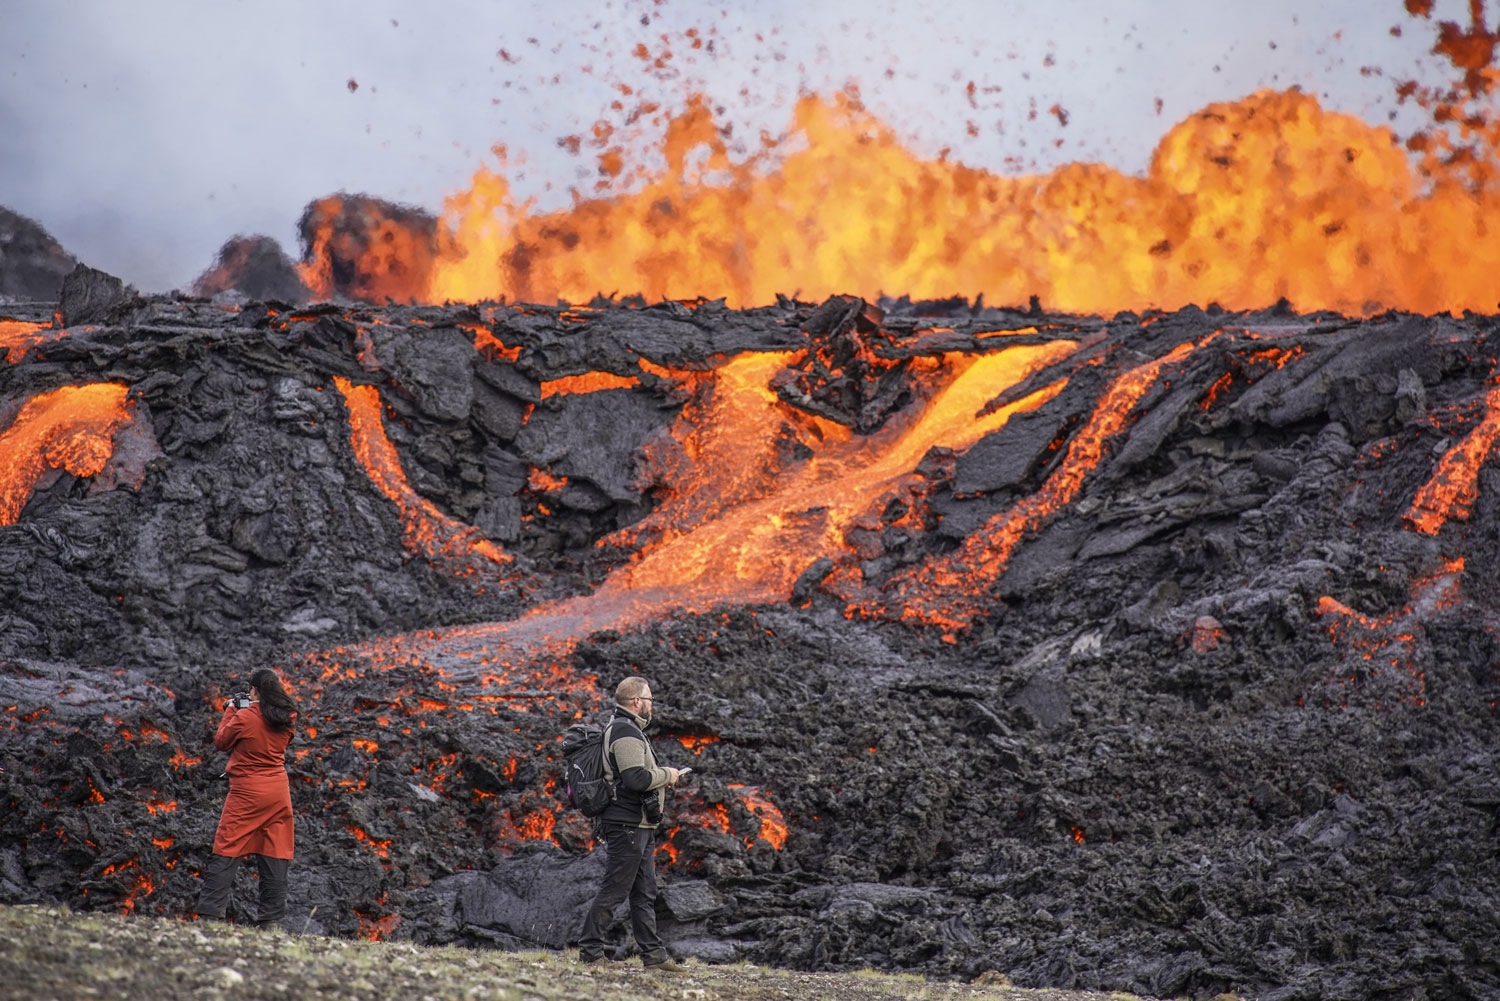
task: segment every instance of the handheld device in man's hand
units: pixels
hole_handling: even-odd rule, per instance
[[[690,767],[683,767],[678,769],[679,777],[684,777],[691,773],[694,770]]]

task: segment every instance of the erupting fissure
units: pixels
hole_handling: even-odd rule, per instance
[[[924,298],[981,294],[987,302],[1021,304],[1034,295],[1053,308],[1091,314],[1216,302],[1230,309],[1260,309],[1285,298],[1303,312],[1325,308],[1360,316],[1392,308],[1428,313],[1493,309],[1500,248],[1485,236],[1500,225],[1500,198],[1460,168],[1428,157],[1419,173],[1391,131],[1330,110],[1300,91],[1266,91],[1208,106],[1178,124],[1161,139],[1144,178],[1097,164],[1072,163],[1040,176],[1009,177],[911,152],[851,94],[799,100],[789,137],[739,162],[732,160],[703,97],[693,97],[665,129],[660,152],[668,167],[635,189],[577,201],[571,208],[539,214],[512,199],[507,178],[486,168],[475,173],[469,190],[449,197],[442,224],[380,217],[362,242],[349,241],[340,195],[310,209],[304,277],[317,294],[424,302],[501,300],[586,302],[600,292],[644,295],[649,300],[723,297],[734,308],[767,304],[788,290],[811,299],[852,292],[873,300],[886,291]],[[344,273],[360,276],[355,285],[338,283]]]

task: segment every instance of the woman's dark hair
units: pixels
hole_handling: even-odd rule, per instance
[[[250,677],[250,684],[259,694],[261,715],[273,730],[285,731],[292,729],[292,718],[296,712],[296,703],[286,690],[277,674],[272,669],[262,668],[254,671]]]

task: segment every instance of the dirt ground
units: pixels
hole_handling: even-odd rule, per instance
[[[159,1001],[164,998],[242,999],[331,998],[385,998],[529,1001],[587,997],[617,1001],[680,998],[690,1001],[875,1001],[879,999],[986,999],[1030,1001],[1140,1001],[1133,995],[1014,988],[994,973],[965,984],[870,972],[806,974],[741,964],[716,966],[689,961],[683,973],[651,973],[632,962],[582,966],[572,954],[552,952],[519,953],[344,939],[164,918],[72,912],[57,906],[0,906],[0,999],[108,998],[112,1001]]]

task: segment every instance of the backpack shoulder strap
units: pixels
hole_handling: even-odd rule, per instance
[[[611,729],[616,721],[616,718],[612,716],[604,729],[602,745],[604,750],[602,754],[604,774],[605,779],[612,784],[615,780],[615,770],[612,757],[611,736]]]

